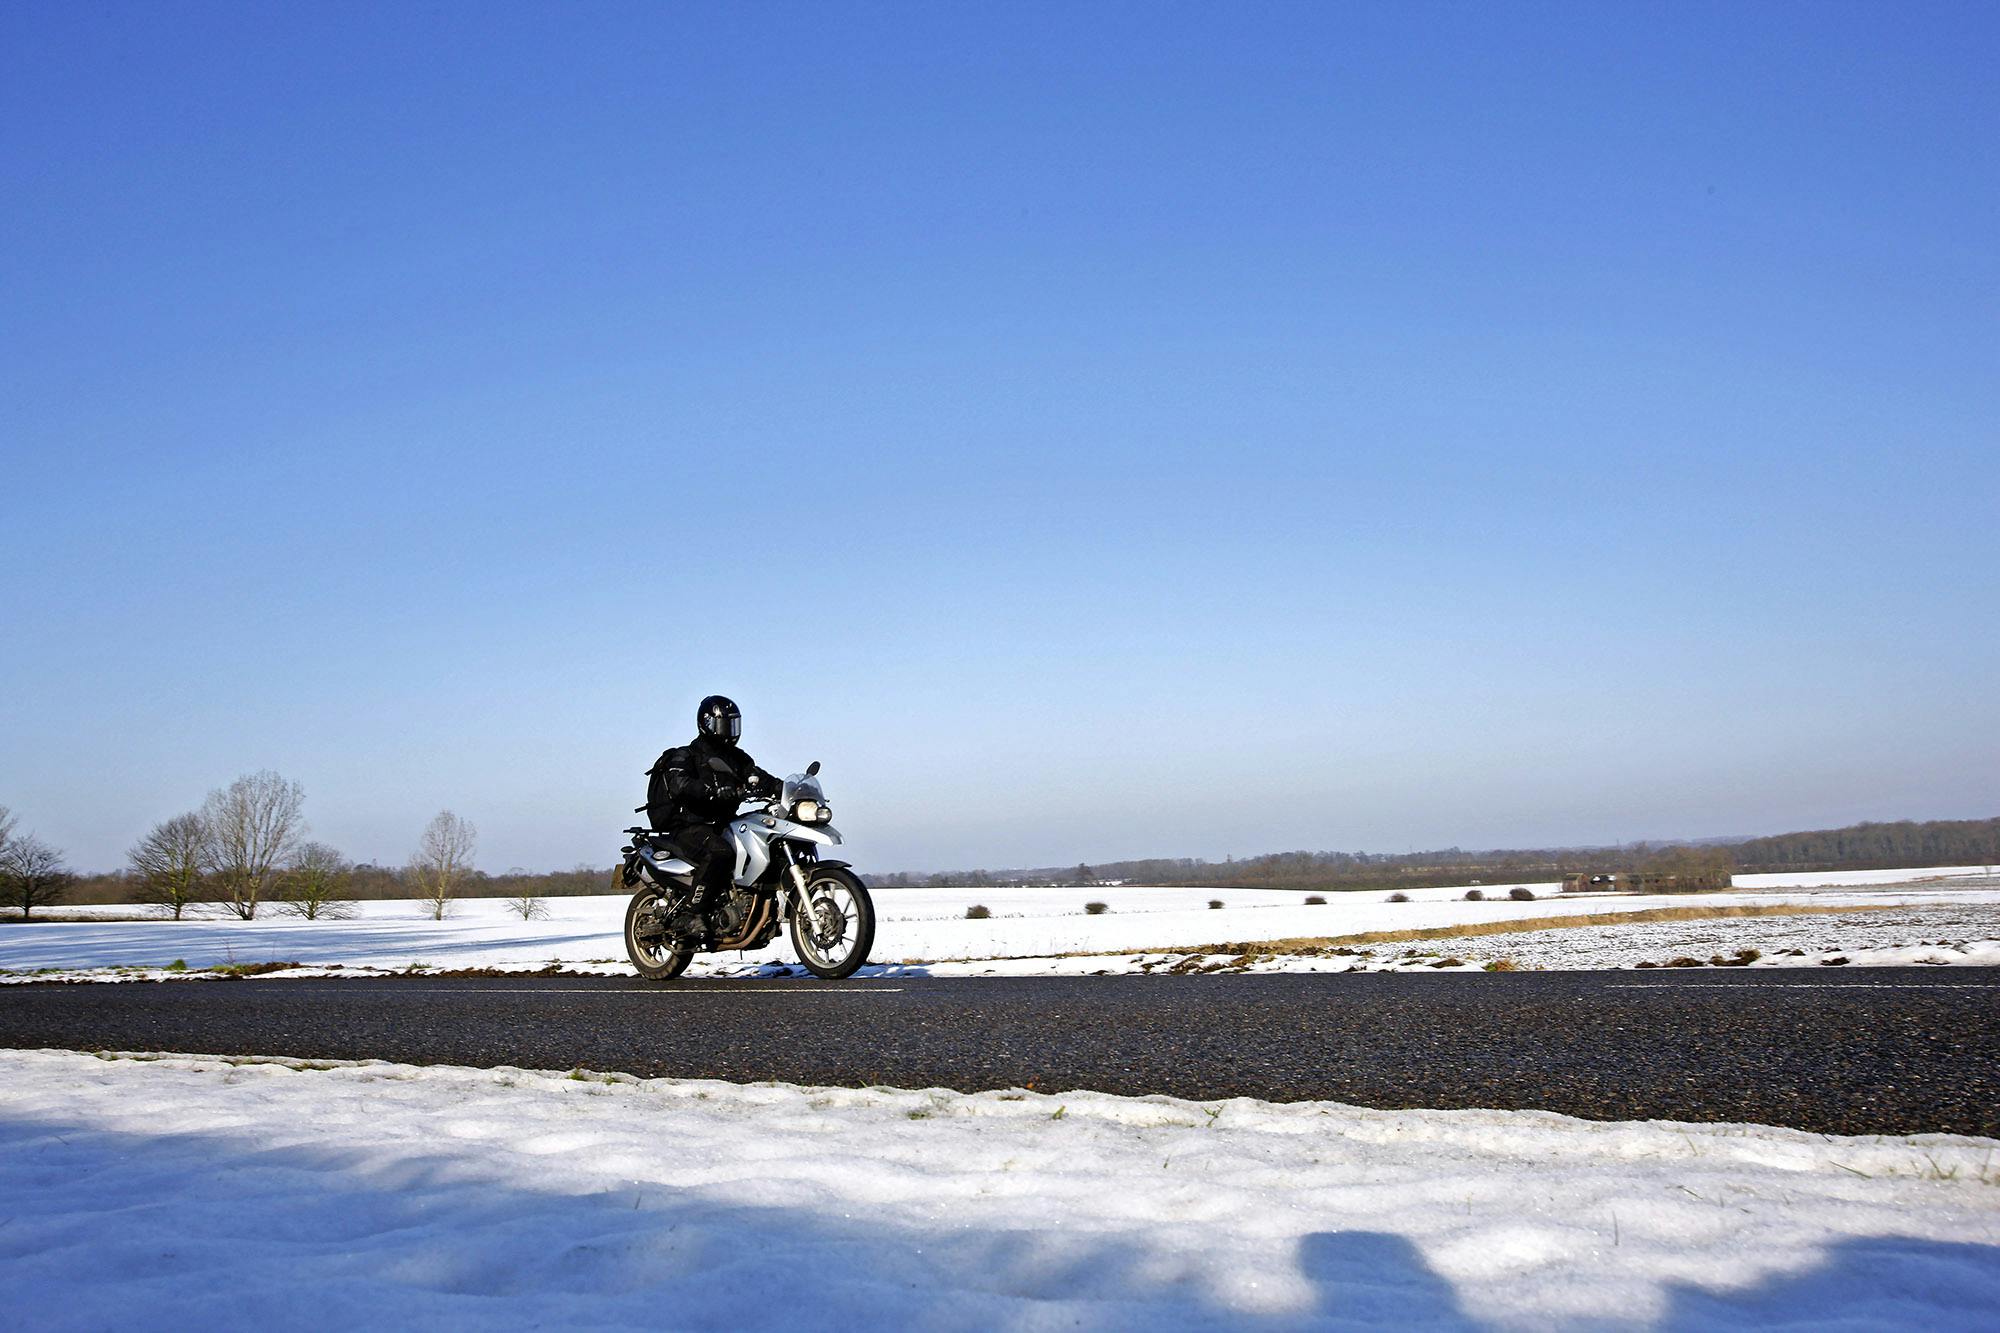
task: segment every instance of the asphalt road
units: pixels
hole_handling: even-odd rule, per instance
[[[624,1071],[639,1075],[912,1087],[1078,1089],[1200,1098],[1330,1099],[1383,1108],[1538,1108],[1595,1118],[1762,1122],[1836,1133],[1952,1132],[2000,1136],[2000,970],[1883,969],[1528,973],[1479,976],[1347,975],[713,981],[649,984],[626,978],[267,980],[0,987],[0,1046],[172,1051]]]

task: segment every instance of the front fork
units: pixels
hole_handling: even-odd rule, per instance
[[[812,861],[810,855],[802,856],[794,845],[788,842],[780,842],[777,851],[786,864],[781,879],[784,886],[780,893],[781,919],[806,910],[806,893]]]

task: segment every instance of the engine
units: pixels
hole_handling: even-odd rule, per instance
[[[742,934],[749,915],[755,904],[754,896],[740,889],[734,889],[721,901],[708,909],[707,916],[712,929],[718,939],[734,939]]]

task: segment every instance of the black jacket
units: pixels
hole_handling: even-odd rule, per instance
[[[686,746],[666,750],[648,773],[647,815],[653,829],[670,829],[692,823],[716,823],[732,819],[745,796],[777,795],[782,782],[757,766],[745,751],[703,735]]]

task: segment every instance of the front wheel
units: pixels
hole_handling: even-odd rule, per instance
[[[792,941],[803,965],[816,977],[833,980],[847,978],[865,963],[873,942],[875,919],[871,896],[860,878],[843,868],[812,868],[803,899],[796,900],[791,922]]]
[[[670,980],[685,972],[695,952],[691,947],[675,947],[659,929],[653,911],[659,900],[658,890],[647,888],[633,895],[626,914],[624,936],[629,959],[641,977],[650,980]]]

